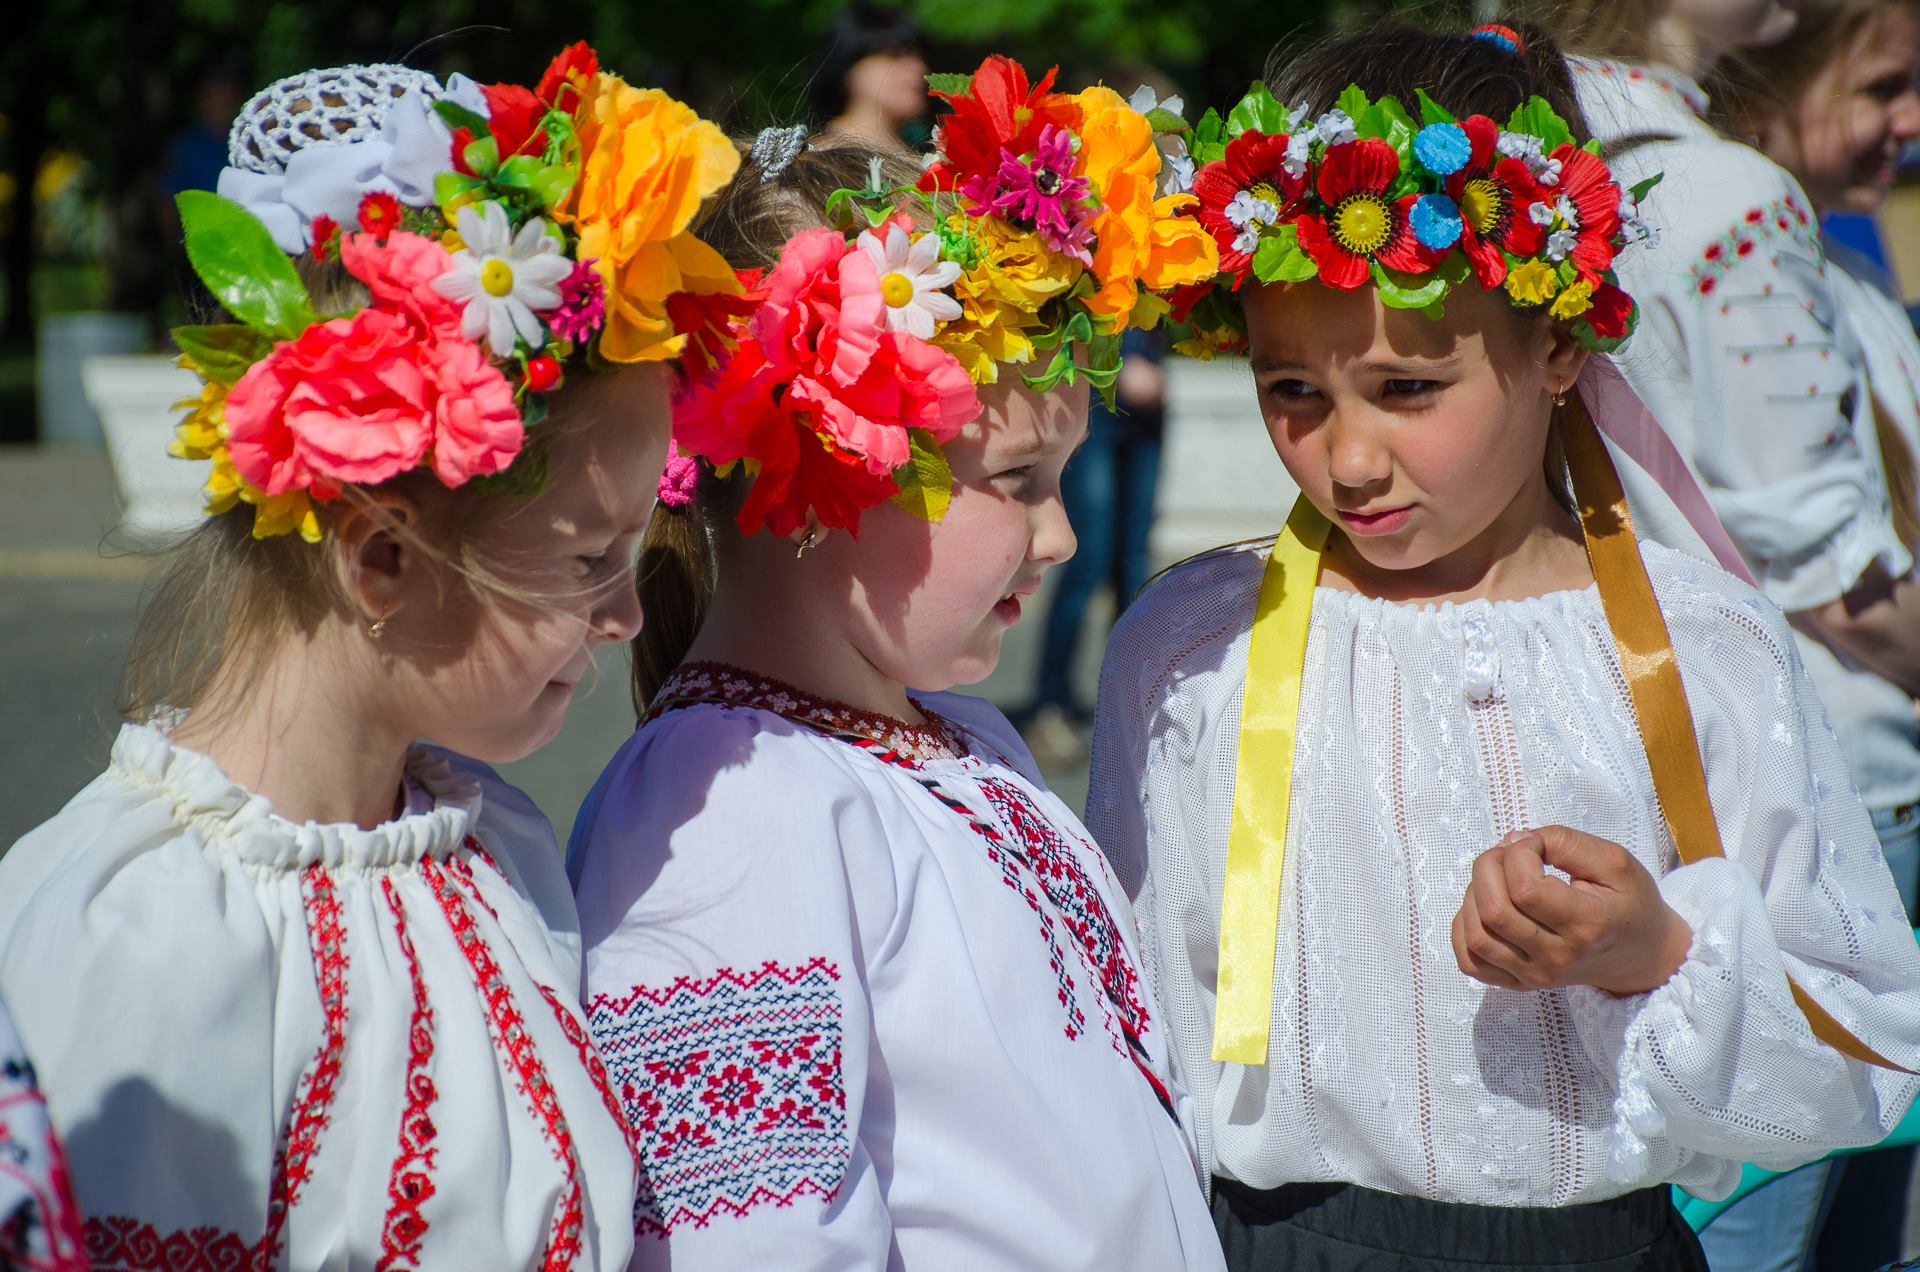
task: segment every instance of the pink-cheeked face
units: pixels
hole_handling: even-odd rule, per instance
[[[1009,371],[998,383],[979,387],[983,413],[943,447],[953,473],[952,500],[940,522],[929,523],[888,502],[863,514],[859,539],[836,531],[819,546],[824,574],[846,578],[847,593],[835,607],[842,636],[882,675],[916,689],[938,690],[982,680],[998,662],[1002,641],[1050,567],[1070,559],[1076,543],[1061,500],[1061,475],[1068,460],[1087,432],[1088,389],[1084,383],[1036,394]]]

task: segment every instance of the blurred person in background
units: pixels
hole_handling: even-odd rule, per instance
[[[903,130],[923,117],[928,101],[923,41],[919,30],[905,9],[868,3],[852,3],[836,17],[825,39],[810,88],[810,109],[829,139],[840,139],[879,147],[919,149],[926,138],[924,129],[909,139]]]
[[[1840,738],[1855,783],[1885,845],[1898,856],[1920,799],[1920,744],[1910,699],[1920,686],[1920,593],[1910,548],[1899,535],[1875,424],[1863,338],[1824,257],[1811,200],[1793,174],[1758,150],[1721,134],[1709,120],[1709,99],[1698,83],[1719,60],[1777,46],[1783,59],[1807,56],[1820,24],[1778,0],[1563,0],[1546,8],[1565,46],[1586,121],[1624,188],[1661,173],[1678,176],[1652,191],[1640,211],[1659,239],[1621,263],[1621,285],[1639,300],[1644,314],[1635,340],[1613,360],[1701,479],[1708,501],[1763,590],[1794,618],[1798,645]],[[1811,1269],[1833,1166],[1823,1161],[1783,1177],[1720,1215],[1701,1235],[1710,1262],[1719,1272]],[[1623,465],[1631,494],[1652,497],[1644,531],[1689,547],[1677,520],[1654,513],[1662,499],[1638,469]]]
[[[1884,202],[1904,148],[1920,134],[1920,0],[1798,0],[1799,35],[1791,44],[1728,59],[1712,84],[1715,120],[1730,134],[1750,138],[1798,180],[1822,218],[1832,213],[1875,214]],[[1827,272],[1837,302],[1859,335],[1877,441],[1888,479],[1895,526],[1910,549],[1920,540],[1915,497],[1915,453],[1920,447],[1920,344],[1901,304],[1828,242]],[[1867,1268],[1898,1257],[1916,1150],[1909,1144],[1847,1159],[1830,1169],[1824,1201],[1828,1208],[1817,1245],[1818,1267],[1829,1269]],[[1853,721],[1851,744],[1866,752],[1858,763],[1873,766],[1883,754],[1913,761],[1914,701],[1870,670],[1841,658],[1820,690],[1837,721]],[[1910,919],[1920,918],[1920,803],[1874,811],[1882,845]],[[1763,1193],[1747,1204],[1765,1206]]]

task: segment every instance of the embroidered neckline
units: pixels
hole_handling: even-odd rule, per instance
[[[1568,64],[1575,72],[1622,78],[1633,83],[1645,83],[1658,88],[1679,101],[1693,115],[1702,120],[1706,119],[1710,104],[1709,96],[1693,79],[1677,71],[1658,65],[1583,58],[1568,58]]]
[[[720,662],[694,662],[679,667],[656,694],[647,716],[651,720],[670,710],[699,703],[744,706],[768,711],[830,734],[863,738],[917,761],[963,758],[969,751],[958,728],[919,701],[910,699],[928,721],[923,726],[819,696],[782,681]]]

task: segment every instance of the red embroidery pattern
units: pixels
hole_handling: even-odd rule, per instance
[[[956,757],[967,750],[954,729],[942,718],[915,703],[929,722],[923,727],[819,697],[785,683],[712,662],[688,663],[673,673],[656,696],[647,718],[655,718],[673,709],[703,702],[762,709],[836,736],[861,738],[873,742],[902,757],[916,761]]]
[[[93,1272],[266,1272],[273,1262],[259,1246],[250,1246],[236,1234],[213,1227],[185,1229],[163,1235],[151,1225],[123,1215],[85,1220],[85,1246]]]
[[[416,952],[406,925],[402,907],[391,879],[381,880],[382,892],[394,919],[396,937],[407,964],[413,997],[403,1110],[398,1135],[398,1149],[389,1174],[389,1206],[382,1228],[381,1253],[376,1272],[409,1272],[420,1267],[420,1246],[429,1226],[421,1210],[436,1191],[432,1176],[437,1154],[435,1143],[437,1133],[431,1110],[438,1094],[431,1070],[434,1049],[433,1016]]]
[[[625,995],[596,995],[589,1007],[589,1026],[619,1086],[621,1100],[642,1152],[640,1186],[635,1209],[636,1234],[660,1236],[686,1225],[704,1229],[716,1216],[741,1216],[759,1205],[789,1206],[804,1195],[830,1202],[838,1193],[852,1155],[842,1063],[842,1030],[837,967],[818,956],[803,965],[785,966],[771,961],[748,973],[722,968],[709,978],[680,977],[661,990],[638,985]]]
[[[1763,206],[1748,209],[1740,222],[1704,247],[1700,259],[1689,268],[1689,276],[1697,293],[1702,296],[1711,295],[1739,261],[1751,255],[1759,243],[1783,235],[1793,238],[1817,263],[1825,259],[1810,212],[1790,193]]]
[[[474,917],[450,871],[431,858],[422,863],[422,872],[438,899],[485,1002],[495,1045],[507,1062],[535,1117],[545,1131],[551,1149],[565,1176],[560,1204],[550,1229],[544,1269],[554,1270],[570,1268],[581,1250],[584,1219],[579,1159],[565,1115],[495,957],[478,930]]]

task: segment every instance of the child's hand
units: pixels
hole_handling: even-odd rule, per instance
[[[1642,993],[1662,985],[1683,962],[1693,934],[1685,920],[1665,903],[1652,876],[1633,855],[1615,843],[1560,825],[1515,833],[1478,858],[1462,905],[1452,924],[1452,939],[1458,964],[1468,976],[1505,989],[1537,989],[1585,983],[1618,994]],[[1548,864],[1570,875],[1571,884],[1545,873]]]

